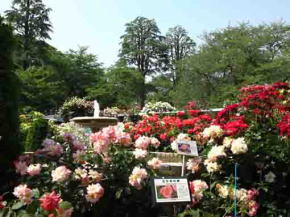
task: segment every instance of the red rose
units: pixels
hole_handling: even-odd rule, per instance
[[[60,197],[54,190],[52,193],[46,194],[39,199],[39,200],[41,203],[40,205],[44,210],[49,211],[53,210],[59,207],[58,206],[58,205],[60,201]]]
[[[170,198],[172,197],[173,189],[171,185],[166,185],[168,186],[165,186],[159,189],[161,190],[159,191],[161,195],[165,198]]]
[[[167,138],[167,134],[165,133],[163,134],[162,134],[159,136],[161,140],[166,140]]]
[[[178,111],[177,114],[177,116],[181,117],[185,115],[185,112],[183,111]]]

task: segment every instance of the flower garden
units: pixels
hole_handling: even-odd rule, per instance
[[[107,216],[205,216],[211,217],[220,216],[287,216],[290,212],[290,115],[289,111],[290,83],[275,83],[268,85],[257,85],[241,88],[237,103],[225,106],[219,113],[209,113],[198,109],[192,101],[182,110],[170,115],[151,112],[135,123],[130,122],[119,123],[115,126],[109,126],[95,133],[89,133],[72,123],[67,123],[51,126],[51,137],[45,139],[36,151],[23,153],[13,162],[16,178],[8,183],[0,199],[0,216],[45,216],[54,217],[85,216]],[[199,157],[186,157],[186,176],[188,180],[191,197],[191,203],[162,205],[153,203],[151,193],[150,178],[161,175],[163,160],[152,153],[176,153],[177,141],[196,141]],[[173,185],[167,185],[157,190],[161,198],[176,198],[176,190]]]

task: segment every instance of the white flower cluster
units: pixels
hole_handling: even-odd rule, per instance
[[[223,145],[217,146],[219,145],[214,145],[208,153],[207,158],[204,162],[204,166],[205,165],[208,172],[210,173],[219,171],[221,169],[221,165],[218,164],[217,161],[219,158],[227,156],[226,152],[230,152],[235,155],[242,154],[246,153],[248,150],[248,146],[245,141],[246,140],[242,137],[241,137],[234,139],[230,137],[225,137],[223,141]]]
[[[146,104],[141,111],[140,114],[146,114],[159,113],[168,112],[172,112],[176,111],[176,108],[171,105],[167,102],[159,102],[161,101],[154,103],[150,102],[146,103]]]

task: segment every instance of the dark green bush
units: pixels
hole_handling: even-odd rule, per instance
[[[59,109],[59,113],[65,122],[68,122],[71,118],[75,117],[86,116],[93,116],[94,109],[93,106],[93,102],[91,101],[87,101],[84,99],[76,97],[72,97],[64,102],[63,106]]]
[[[20,151],[20,146],[18,138],[19,131],[18,114],[18,93],[19,82],[18,78],[13,71],[13,67],[12,54],[14,46],[15,40],[13,35],[12,28],[4,23],[0,16],[0,178],[0,186],[2,185],[2,181],[4,181],[3,175],[6,176],[9,166],[12,166],[11,161],[14,160]]]
[[[39,148],[42,142],[45,138],[47,136],[48,130],[48,121],[45,119],[43,114],[39,112],[33,111],[26,115],[20,115],[20,123],[21,141],[25,151],[34,151]]]

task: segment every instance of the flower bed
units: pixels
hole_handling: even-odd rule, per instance
[[[289,103],[290,87],[289,83],[278,83],[270,85],[259,85],[242,88],[239,103],[227,106],[214,117],[190,106],[186,111],[178,112],[176,116],[159,117],[158,115],[146,116],[136,124],[127,123],[123,126],[108,127],[99,132],[87,136],[79,131],[77,135],[70,134],[68,128],[64,127],[58,131],[53,139],[46,139],[43,143],[43,147],[33,154],[20,156],[18,160],[14,162],[18,176],[14,190],[6,193],[0,199],[0,212],[5,214],[11,213],[16,215],[57,216],[158,216],[158,209],[152,206],[148,182],[150,176],[156,176],[162,163],[160,153],[155,156],[149,156],[149,152],[175,152],[177,141],[192,140],[197,142],[200,157],[188,158],[186,164],[192,199],[192,203],[185,207],[181,207],[184,212],[179,216],[232,216],[234,208],[234,199],[237,199],[237,211],[239,216],[284,216],[289,213],[290,173],[289,169],[290,159],[290,144]],[[234,168],[237,164],[237,185],[234,185]],[[163,196],[170,191],[169,187],[165,186]],[[177,156],[171,153],[162,155]]]

